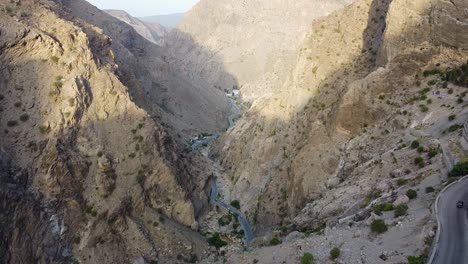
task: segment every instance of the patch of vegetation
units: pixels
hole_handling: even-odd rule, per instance
[[[425,105],[419,105],[420,111],[424,113],[427,112],[428,112],[429,108]]]
[[[435,191],[436,190],[432,187],[426,187],[425,192],[427,193],[431,193]]]
[[[435,157],[438,153],[438,150],[436,149],[430,149],[428,153],[428,157],[431,159]]]
[[[397,181],[397,185],[400,186],[406,185],[408,182],[408,180],[403,178],[399,178]]]
[[[367,207],[371,201],[379,197],[381,193],[380,192],[380,191],[373,189],[375,190],[371,190],[366,196],[364,200],[361,204],[360,207],[363,208]]]
[[[464,176],[468,174],[468,161],[465,161],[457,163],[449,173],[448,176],[451,177],[455,177]]]
[[[416,157],[414,161],[415,165],[417,165],[421,168],[424,168],[426,164],[425,163],[424,159],[421,157]]]
[[[53,83],[53,87],[59,89],[57,88],[62,88],[63,86],[63,82],[61,81],[56,81]]]
[[[419,256],[409,256],[407,257],[408,263],[409,264],[424,264],[426,262],[427,258],[427,256],[421,255]]]
[[[50,126],[46,126],[42,125],[40,127],[39,125],[39,130],[41,134],[45,135],[50,133],[51,129]]]
[[[55,56],[51,56],[50,59],[51,61],[57,64],[59,61],[59,57]]]
[[[418,152],[420,153],[424,152],[424,147],[423,146],[419,146],[417,149]]]
[[[408,210],[408,206],[405,204],[402,204],[398,205],[395,209],[394,213],[395,217],[398,217],[406,215]]]
[[[417,197],[417,192],[415,190],[411,189],[409,189],[406,193],[407,196],[411,199],[413,199]]]
[[[439,69],[430,69],[432,70],[427,70],[423,72],[423,76],[426,77],[428,77],[434,75],[441,75],[444,73]]]
[[[240,210],[240,202],[237,200],[233,200],[230,205],[239,210]]]
[[[305,252],[301,258],[301,264],[313,264],[314,262],[314,257],[311,253],[307,252],[306,253]]]
[[[449,133],[450,132],[454,132],[464,127],[462,126],[464,125],[456,124],[451,126],[448,128]]]
[[[92,216],[92,217],[96,217],[98,213],[96,209],[95,210],[92,206],[88,206],[86,209],[86,213]]]
[[[381,234],[387,231],[388,229],[387,225],[385,224],[384,220],[378,219],[379,220],[374,220],[371,224],[371,231],[378,234]]]
[[[270,241],[270,245],[273,246],[278,245],[282,243],[282,241],[276,237],[275,237]]]
[[[20,120],[23,122],[25,122],[29,120],[29,115],[25,113],[20,116]]]
[[[144,184],[146,180],[146,176],[144,175],[145,174],[139,173],[136,178],[137,183],[141,186],[144,186]]]
[[[414,140],[411,144],[412,145],[410,145],[412,149],[416,149],[420,146],[420,142],[418,140]]]
[[[340,255],[340,253],[341,253],[339,248],[335,247],[330,251],[330,258],[333,260],[337,259]]]
[[[448,118],[449,121],[451,121],[455,120],[456,116],[455,114],[451,114]]]
[[[447,70],[445,73],[444,79],[445,81],[453,83],[460,86],[464,86],[464,87],[468,86],[468,63],[465,63],[458,68],[451,70]]]
[[[19,122],[18,124],[18,121],[14,120],[11,120],[7,122],[7,126],[9,127],[13,127],[18,126]]]
[[[380,215],[381,215],[382,212],[387,211],[392,211],[393,209],[393,204],[391,203],[382,203],[374,206],[373,210],[375,214]]]
[[[13,104],[15,105],[14,106],[18,108],[21,107],[22,103],[21,102],[17,102]]]
[[[223,240],[222,240],[219,233],[214,233],[213,236],[208,239],[208,243],[213,246],[217,249],[221,249],[219,248],[226,246],[227,244],[228,243]]]

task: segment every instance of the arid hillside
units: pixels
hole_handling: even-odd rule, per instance
[[[2,102],[0,120],[0,146],[1,246],[0,255],[1,263],[130,263],[139,259],[169,262],[175,261],[177,253],[187,259],[201,257],[207,252],[207,242],[198,232],[198,217],[207,207],[206,185],[211,171],[201,155],[190,152],[184,140],[195,134],[223,129],[228,125],[229,104],[223,93],[213,89],[201,89],[177,77],[164,60],[157,46],[142,38],[128,25],[96,9],[84,1],[23,1],[0,1],[0,98]]]

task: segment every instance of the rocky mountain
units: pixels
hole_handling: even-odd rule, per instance
[[[139,18],[139,19],[146,22],[152,23],[156,23],[160,24],[169,29],[175,28],[182,20],[185,14],[186,13],[174,13],[176,14],[161,15],[142,17]]]
[[[184,140],[198,134],[227,128],[230,106],[224,94],[216,90],[194,86],[177,75],[165,61],[160,48],[140,36],[132,27],[100,11],[85,1],[22,0],[0,2],[0,74],[1,78],[0,153],[1,240],[0,257],[2,263],[127,263],[140,260],[171,262],[176,260],[175,252],[187,259],[206,254],[208,247],[205,239],[197,232],[199,216],[208,208],[206,186],[211,170],[201,155],[190,152]]]
[[[131,16],[123,10],[103,10],[108,14],[128,24],[133,27],[136,31],[146,39],[156,44],[160,44],[163,37],[167,34],[167,30],[161,25],[157,23],[144,22],[138,19]]]
[[[402,263],[426,260],[431,252],[438,227],[433,208],[438,193],[461,174],[468,151],[466,89],[468,85],[468,4],[461,0],[333,0],[265,1],[201,0],[165,38],[159,46],[144,38],[145,24],[120,12],[111,12],[116,18],[81,0],[0,0],[0,263],[311,263],[313,258],[318,263]]]
[[[217,180],[219,185],[224,187],[224,199],[238,201],[254,226],[258,244],[266,246],[247,254],[237,252],[226,259],[228,263],[246,263],[255,259],[261,263],[283,263],[291,259],[298,248],[311,251],[325,264],[330,248],[345,244],[346,255],[343,263],[380,263],[387,259],[402,263],[410,255],[427,255],[435,219],[430,209],[435,198],[430,191],[419,200],[409,203],[409,217],[399,215],[395,221],[391,215],[371,215],[374,206],[380,203],[401,204],[408,189],[442,188],[453,163],[463,159],[463,153],[459,135],[466,111],[463,103],[464,88],[452,78],[464,71],[467,58],[466,46],[467,14],[462,12],[467,5],[462,1],[412,1],[384,0],[287,2],[283,1],[205,1],[199,3],[168,38],[173,63],[195,82],[203,80],[222,90],[239,89],[247,110],[233,128],[211,147],[210,157],[226,170]],[[368,228],[374,219],[382,219],[392,227],[387,237],[376,237]],[[200,53],[184,41],[186,35],[212,52]],[[420,234],[418,239],[404,237],[410,233]],[[221,62],[209,60],[214,54],[222,58]],[[373,247],[368,242],[377,239],[380,247]],[[217,72],[218,65],[223,65],[227,71]],[[411,148],[414,141],[425,146]],[[306,238],[319,230],[318,237]],[[283,245],[269,248],[283,240]],[[458,156],[449,162],[445,157]],[[435,153],[444,153],[434,160]],[[415,218],[419,226],[411,224]]]

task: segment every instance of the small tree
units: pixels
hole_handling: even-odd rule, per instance
[[[396,218],[397,217],[403,216],[407,214],[408,206],[405,204],[401,204],[396,207],[394,213]]]
[[[305,252],[301,258],[301,264],[313,264],[314,262],[314,257],[311,253],[307,252],[306,253]]]
[[[427,193],[431,193],[435,191],[436,190],[432,187],[426,187],[425,192]]]
[[[371,231],[375,233],[380,234],[386,232],[388,229],[387,225],[385,224],[384,220],[378,219],[379,220],[374,220],[371,224]]]
[[[451,177],[456,177],[463,176],[468,174],[468,161],[462,161],[464,162],[457,163],[450,172],[448,176]]]
[[[333,260],[337,259],[340,255],[340,253],[341,253],[339,248],[335,247],[330,251],[330,258]]]
[[[238,200],[234,200],[231,202],[231,206],[232,206],[237,209],[240,210],[240,202]]]
[[[413,149],[417,149],[420,145],[419,141],[418,140],[414,140],[411,144],[411,148]]]
[[[219,233],[215,233],[212,237],[208,239],[208,243],[213,246],[217,248],[215,249],[218,249],[227,245],[227,244],[228,243],[221,239],[221,238]]]
[[[411,189],[409,189],[406,193],[407,196],[411,199],[413,199],[417,197],[417,192],[415,190]]]

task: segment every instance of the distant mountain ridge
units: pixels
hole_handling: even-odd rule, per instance
[[[169,29],[177,27],[177,26],[182,20],[185,15],[185,13],[174,13],[176,14],[160,15],[143,17],[139,17],[140,20],[150,23],[158,23]]]
[[[126,12],[122,10],[104,10],[105,12],[114,17],[128,24],[134,28],[138,33],[146,39],[156,44],[160,44],[161,40],[167,33],[167,29],[162,25],[158,23],[154,22],[146,22],[132,16]]]

